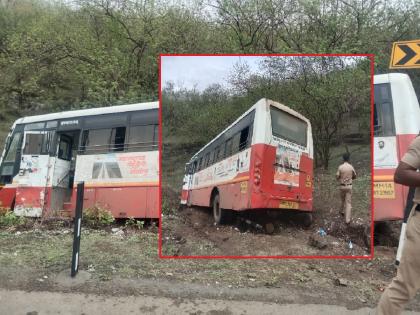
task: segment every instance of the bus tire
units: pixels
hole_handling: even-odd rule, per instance
[[[303,216],[303,223],[304,227],[309,228],[311,225],[313,221],[313,217],[311,213],[305,213]]]
[[[222,209],[220,206],[220,197],[218,193],[216,193],[213,198],[212,204],[213,208],[213,214],[214,220],[216,224],[224,224],[228,223],[230,216],[229,217],[230,213],[229,214],[228,210]]]

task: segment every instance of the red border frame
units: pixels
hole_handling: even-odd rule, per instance
[[[338,57],[350,56],[359,57],[368,57],[370,60],[370,77],[371,97],[370,96],[371,109],[371,181],[373,180],[373,173],[374,169],[373,162],[373,116],[374,96],[373,92],[374,84],[373,80],[374,74],[374,54],[159,54],[159,81],[158,86],[159,90],[158,94],[159,98],[159,126],[160,130],[159,137],[159,219],[159,228],[158,251],[160,259],[368,259],[370,260],[374,258],[374,209],[373,186],[373,182],[371,182],[371,228],[370,234],[371,238],[370,255],[323,255],[293,256],[286,255],[270,256],[254,256],[250,255],[242,256],[194,256],[170,256],[162,255],[162,169],[162,121],[161,90],[162,66],[161,68],[162,57],[205,57],[215,57],[228,56],[232,57],[245,56],[259,56],[263,57],[276,56],[298,56],[296,57],[306,56],[321,57],[319,56]]]

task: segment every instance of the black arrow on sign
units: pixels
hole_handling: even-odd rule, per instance
[[[419,60],[416,61],[416,64],[420,64],[420,57]],[[419,46],[420,48],[420,44],[416,44]]]
[[[404,65],[408,62],[415,56],[416,56],[416,52],[413,50],[407,45],[398,45],[398,46],[406,55],[400,60],[395,64],[398,65]]]

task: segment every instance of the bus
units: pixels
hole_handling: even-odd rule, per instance
[[[374,184],[374,222],[380,222],[394,220],[401,220],[404,216],[404,211],[407,201],[408,187],[397,184],[395,184],[393,179],[395,170],[400,160],[407,150],[409,145],[415,137],[419,134],[420,128],[420,110],[419,105],[414,88],[408,75],[400,73],[374,75],[374,174],[373,178]]]
[[[26,117],[17,119],[10,130],[0,162],[0,207],[9,208],[18,216],[39,217],[57,215],[74,215],[76,199],[76,187],[78,182],[85,182],[84,199],[84,208],[101,207],[111,212],[115,218],[158,218],[159,161],[158,138],[158,102],[145,103],[78,110]]]
[[[181,205],[212,207],[215,224],[222,224],[228,222],[233,211],[241,211],[250,210],[259,211],[277,209],[292,209],[306,213],[305,220],[311,220],[313,187],[313,145],[311,125],[309,120],[297,112],[279,103],[266,99],[261,99],[234,122],[195,154],[186,165],[181,196]]]

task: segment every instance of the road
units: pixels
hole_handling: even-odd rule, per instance
[[[215,299],[182,299],[148,296],[139,296],[117,297],[87,294],[49,292],[27,292],[15,290],[8,290],[0,289],[0,314],[24,314],[29,315],[62,314],[92,315],[99,314],[184,314],[207,314],[211,315],[252,314],[292,314],[296,315],[303,314],[325,315],[334,314],[374,314],[374,309],[366,308],[354,310],[349,310],[342,306],[305,304],[281,304],[253,301],[230,301]],[[404,315],[420,313],[406,311]]]

